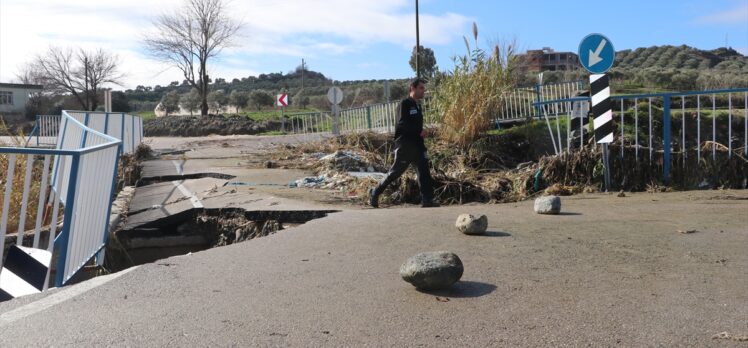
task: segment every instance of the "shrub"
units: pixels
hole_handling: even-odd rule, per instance
[[[453,58],[455,68],[444,75],[435,90],[431,104],[432,109],[437,113],[437,118],[441,123],[440,137],[465,149],[476,139],[485,133],[490,127],[491,118],[498,113],[503,102],[502,96],[509,93],[513,87],[513,80],[511,71],[516,61],[511,44],[502,51],[497,44],[490,56],[477,46],[478,31],[474,23],[473,28],[473,35],[476,45],[473,50],[465,37],[467,54]]]

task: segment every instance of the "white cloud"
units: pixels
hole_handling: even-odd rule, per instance
[[[702,24],[741,24],[745,25],[748,24],[748,4],[744,4],[738,6],[735,8],[728,10],[709,14],[699,17],[695,22]]]
[[[228,79],[256,74],[262,67],[247,68],[241,57],[263,54],[297,57],[333,56],[362,51],[372,45],[381,43],[398,45],[409,51],[415,34],[412,0],[329,0],[321,1],[283,0],[275,1],[259,0],[235,1],[229,3],[232,16],[244,22],[245,26],[234,47],[226,49],[213,73]],[[105,1],[99,0],[1,0],[0,5],[0,81],[14,80],[18,71],[36,55],[45,51],[50,45],[64,47],[103,48],[120,56],[122,70],[126,75],[124,88],[133,88],[137,85],[167,84],[171,81],[183,81],[182,72],[144,56],[141,41],[144,35],[152,27],[151,21],[163,12],[176,10],[182,4],[182,0],[152,0]],[[433,14],[421,14],[421,42],[426,45],[445,44],[460,36],[471,19],[455,13]]]

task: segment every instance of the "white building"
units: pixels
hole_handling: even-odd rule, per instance
[[[0,83],[0,113],[23,113],[25,109],[25,106],[29,99],[32,93],[38,93],[42,91],[43,86],[39,85],[3,83]]]

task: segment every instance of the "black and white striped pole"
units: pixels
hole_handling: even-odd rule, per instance
[[[612,142],[614,127],[610,94],[609,77],[604,73],[612,67],[615,55],[615,51],[611,41],[606,37],[600,34],[590,34],[581,41],[578,51],[580,62],[585,69],[590,72],[590,86],[591,108],[594,127],[595,141],[603,146],[603,159],[605,178],[605,186],[606,192],[610,190],[610,176],[608,144]]]
[[[26,295],[38,293],[46,289],[51,261],[52,253],[46,250],[13,245],[8,249],[8,253],[0,272],[0,302]]]
[[[590,84],[591,106],[594,128],[594,133],[595,139],[598,144],[602,144],[603,150],[603,157],[605,184],[606,192],[610,190],[610,175],[608,149],[608,144],[613,141],[613,133],[614,129],[610,96],[609,77],[604,74],[592,74],[590,77]]]

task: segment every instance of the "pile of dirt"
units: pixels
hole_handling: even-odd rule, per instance
[[[264,121],[258,122],[246,117],[236,115],[227,117],[220,115],[209,115],[204,117],[198,116],[169,116],[146,120],[143,126],[145,136],[182,136],[186,137],[205,136],[213,134],[220,135],[252,135],[272,131],[277,131],[281,130],[281,123],[278,121]]]
[[[118,172],[118,180],[115,194],[121,190],[124,186],[135,186],[140,179],[142,172],[142,162],[150,158],[152,151],[149,145],[140,143],[135,152],[130,154],[123,154],[120,158],[117,168]]]

